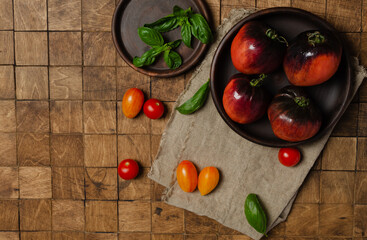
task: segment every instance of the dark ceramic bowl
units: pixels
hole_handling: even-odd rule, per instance
[[[208,49],[208,45],[200,43],[196,38],[192,38],[192,49],[188,48],[183,43],[175,50],[181,55],[183,62],[181,66],[174,70],[169,69],[165,63],[161,55],[153,65],[147,66],[140,68],[134,66],[132,61],[135,56],[140,56],[145,52],[151,48],[139,39],[137,29],[147,23],[151,23],[167,15],[172,14],[174,5],[177,5],[184,9],[191,7],[194,12],[202,14],[210,24],[210,17],[208,9],[202,0],[141,0],[121,0],[114,12],[112,24],[112,33],[115,46],[119,54],[128,65],[137,71],[150,76],[159,77],[171,77],[179,75],[185,72],[197,64],[204,55],[206,50]],[[174,30],[163,34],[165,42],[170,42],[181,38],[180,27]]]
[[[276,137],[273,132],[269,121],[266,114],[262,119],[250,124],[239,124],[231,120],[223,108],[222,99],[224,90],[229,80],[230,76],[238,72],[232,64],[230,53],[230,49],[232,41],[239,30],[246,22],[256,20],[264,22],[279,31],[286,39],[291,40],[300,33],[307,30],[323,29],[328,30],[340,38],[336,30],[326,21],[315,15],[303,10],[292,8],[270,8],[252,14],[238,22],[225,36],[220,43],[214,56],[211,68],[210,79],[211,77],[211,92],[216,107],[220,115],[229,126],[236,132],[243,137],[253,142],[263,145],[273,147],[285,147],[294,146],[305,143],[311,142],[325,135],[328,131],[334,127],[346,109],[351,83],[351,72],[349,58],[346,45],[343,41],[343,53],[340,65],[335,75],[328,81],[320,85],[309,87],[304,87],[307,93],[319,107],[323,114],[323,123],[318,133],[313,137],[304,141],[296,142],[287,142]],[[283,70],[279,69],[278,71],[269,75],[272,80],[265,82],[264,87],[274,96],[280,88],[290,84]]]

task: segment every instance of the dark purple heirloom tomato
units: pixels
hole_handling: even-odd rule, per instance
[[[302,141],[310,138],[318,132],[321,126],[322,120],[321,112],[307,96],[305,92],[300,87],[292,86],[287,86],[282,88],[272,101],[268,109],[268,116],[273,131],[276,136],[281,139],[292,142]]]
[[[263,23],[256,21],[252,21],[243,25],[233,40],[231,47],[231,56],[233,64],[238,71],[249,75],[253,74],[270,73],[277,69],[282,64],[284,55],[286,50],[287,42],[284,37],[278,35],[274,29],[272,29]]]
[[[323,83],[332,77],[337,70],[341,60],[342,50],[342,46],[338,38],[332,33],[324,31],[307,31],[298,35],[290,44],[287,50],[284,60],[284,70],[289,80],[293,85],[300,86],[311,86]]]
[[[269,104],[271,99],[268,92],[260,86],[267,75],[261,74],[258,78],[252,79],[248,76],[239,73],[232,76],[229,82],[224,91],[223,98],[223,106],[228,116],[234,121],[238,123],[244,124],[253,122],[259,119],[264,115]]]

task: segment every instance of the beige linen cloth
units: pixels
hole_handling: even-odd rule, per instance
[[[249,193],[257,194],[268,216],[268,231],[287,218],[298,190],[328,139],[331,131],[318,141],[299,146],[303,154],[303,160],[296,167],[290,168],[285,167],[279,163],[277,158],[278,148],[265,147],[251,142],[241,137],[229,128],[218,113],[210,95],[207,102],[201,110],[191,115],[182,115],[174,110],[172,115],[163,134],[159,150],[148,177],[167,188],[166,193],[163,197],[165,203],[191,211],[199,215],[207,216],[228,227],[232,228],[249,236],[254,239],[260,239],[262,235],[254,230],[248,223],[244,214],[244,204],[246,197]],[[199,171],[207,166],[216,166],[219,170],[221,175],[220,182],[215,191],[206,196],[201,196],[198,190],[193,193],[186,193],[181,190],[177,183],[175,174],[176,168],[182,160],[190,160],[195,163]],[[176,102],[176,106],[181,104],[191,97],[209,77],[210,67],[214,53],[220,41],[235,23],[252,13],[255,10],[235,9],[217,30],[217,40],[212,45],[206,58],[194,73],[188,86]],[[354,59],[356,74],[352,86],[355,93],[362,81],[367,75],[365,69],[358,65],[358,60]]]

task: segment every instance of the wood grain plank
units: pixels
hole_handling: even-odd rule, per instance
[[[265,8],[278,7],[290,7],[291,5],[291,0],[257,0],[257,7],[261,9]]]
[[[47,0],[14,0],[14,26],[15,30],[47,30]]]
[[[0,200],[0,210],[2,214],[0,216],[0,230],[3,231],[15,230],[19,230],[19,226],[18,207],[18,201],[16,200]]]
[[[50,151],[52,166],[69,166],[80,167],[84,166],[84,160],[83,147],[84,149],[83,140],[83,135],[51,135]]]
[[[4,1],[0,1],[0,29],[3,30],[12,30],[13,28],[13,6],[12,1],[2,0]]]
[[[117,168],[85,168],[85,185],[86,199],[105,200],[118,200],[118,193],[117,172]]]
[[[51,240],[52,235],[51,232],[21,232],[21,240],[41,240],[39,239],[46,240]]]
[[[173,111],[177,111],[174,108],[175,103],[173,102],[164,102],[164,108],[165,108],[163,116],[159,119],[153,120],[151,120],[151,124],[152,134],[159,135],[163,134],[164,131],[166,127],[166,125]]]
[[[151,238],[150,234],[140,233],[120,233],[119,236],[119,240],[151,240]]]
[[[355,205],[354,210],[355,222],[354,227],[354,231],[353,236],[358,237],[367,237],[367,206],[365,205]]]
[[[321,203],[354,203],[354,172],[338,172],[321,172]]]
[[[14,52],[13,48],[14,44],[13,37],[13,32],[9,31],[0,31],[0,42],[2,43],[0,46],[0,64],[14,64]]]
[[[114,46],[112,41],[111,32],[83,32],[83,50],[84,66],[115,66],[115,59],[116,55]]]
[[[47,67],[16,67],[16,87],[17,85],[16,93],[17,99],[48,99],[48,71]]]
[[[50,120],[51,118],[51,129],[52,133],[82,133],[83,129],[82,120],[83,116],[82,101],[51,101]]]
[[[8,101],[3,100],[5,101],[0,101],[0,132],[15,132],[15,105],[14,101]]]
[[[336,29],[342,32],[361,32],[361,12],[362,0],[352,0],[348,1],[338,0],[327,0],[327,13],[326,17],[328,21],[334,25]]]
[[[50,65],[82,65],[82,47],[81,32],[49,32],[49,57]]]
[[[210,21],[211,27],[211,29],[215,29],[219,26],[220,22],[220,4],[221,4],[220,0],[208,0],[206,1],[208,8],[209,6],[209,12],[211,13],[209,23]]]
[[[115,233],[87,233],[85,239],[86,240],[118,240],[118,235]]]
[[[119,223],[119,231],[124,232],[151,232],[151,207],[150,202],[132,201],[134,202],[126,201],[118,201]]]
[[[51,200],[42,199],[40,200],[26,200],[22,199],[20,202],[19,212],[20,210],[20,231],[34,231],[51,230]]]
[[[325,18],[326,14],[326,0],[292,0],[292,7],[299,8],[313,13],[321,17]]]
[[[0,182],[2,183],[0,186],[0,199],[3,198],[19,198],[19,191],[18,174],[18,170],[17,168],[7,167],[0,167]]]
[[[68,200],[52,200],[52,231],[84,231],[85,222],[84,213],[84,201]]]
[[[116,102],[83,102],[84,120],[84,129],[85,133],[116,133]]]
[[[198,216],[197,214],[187,211],[185,211],[185,230],[187,233],[198,234],[216,234],[218,233],[219,225],[216,221],[207,217],[203,216]]]
[[[84,178],[84,168],[80,167],[52,167],[52,194],[54,199],[85,199]]]
[[[176,101],[178,96],[179,96],[184,89],[185,84],[184,75],[172,78],[152,78],[151,85],[151,89],[152,98],[156,98],[162,101]]]
[[[163,202],[152,202],[152,233],[184,233],[184,210],[167,204]]]
[[[19,240],[19,233],[17,232],[0,232],[0,240]]]
[[[123,114],[122,109],[122,103],[118,101],[117,105],[118,113],[118,130],[119,134],[149,134],[151,131],[151,122],[149,118],[144,115],[143,111],[140,112],[136,117],[132,119],[128,118]]]
[[[117,232],[118,227],[117,206],[117,201],[86,201],[85,205],[86,227],[86,231],[93,232]]]
[[[118,67],[117,70],[117,100],[122,100],[125,93],[128,89],[133,88],[138,88],[142,90],[145,96],[145,98],[149,98],[150,96],[150,77],[135,71],[135,70],[130,67]]]
[[[65,232],[52,232],[52,240],[85,240],[85,238],[84,233],[80,232],[74,232],[69,231]]]
[[[151,166],[150,155],[150,136],[148,135],[122,135],[118,136],[118,161],[120,162],[125,159],[129,159],[128,158],[136,160],[142,167],[149,167]]]
[[[47,32],[15,32],[15,60],[17,65],[48,65],[48,51],[47,46],[48,42],[47,37]]]
[[[327,204],[323,205],[320,205],[320,235],[333,236],[352,236],[353,232],[353,205],[345,204]]]
[[[357,151],[357,170],[367,170],[367,138],[363,137],[359,137],[361,138],[358,138]]]
[[[18,101],[16,105],[17,109],[17,132],[40,132],[49,133],[49,103],[46,101]]]
[[[185,236],[185,240],[217,240],[217,236],[215,235],[201,234],[199,235],[187,235]]]
[[[48,26],[49,30],[81,30],[81,0],[48,0]]]
[[[84,100],[116,100],[116,73],[114,67],[84,67],[83,71],[84,89]]]
[[[181,234],[152,234],[152,240],[184,240],[184,236]]]
[[[49,134],[42,134],[27,133],[23,134],[17,134],[17,143],[18,161],[20,166],[50,166],[50,159],[49,138]]]
[[[320,201],[320,172],[316,171],[311,171],[308,175],[299,192],[295,201],[295,203],[319,203]]]
[[[355,178],[355,203],[360,204],[367,204],[367,173],[365,172],[357,172]]]
[[[360,103],[359,106],[358,124],[358,132],[359,136],[367,136],[367,103]]]
[[[0,166],[13,166],[17,165],[16,146],[16,134],[12,133],[0,133],[0,155],[1,157]]]
[[[294,204],[285,224],[286,228],[286,235],[299,236],[314,236],[318,234],[319,222],[319,208],[318,204]]]
[[[322,170],[355,170],[356,150],[356,138],[344,137],[331,137],[328,142],[323,152],[322,163]]]
[[[19,180],[20,198],[52,198],[51,175],[51,168],[47,167],[19,167]]]
[[[50,92],[50,99],[82,99],[82,67],[50,67],[49,70]]]
[[[0,99],[4,99],[13,98],[15,97],[15,93],[14,74],[14,67],[12,66],[0,66]]]
[[[119,178],[119,200],[150,200],[151,190],[151,182],[147,175],[150,169],[148,168],[142,168],[144,169],[140,169],[140,172],[138,176],[133,180],[125,180],[121,178]]]
[[[117,137],[113,135],[85,135],[84,138],[85,149],[84,150],[84,159],[86,167],[117,167],[117,148],[116,144],[117,140]]]
[[[358,103],[351,103],[348,107],[346,111],[343,115],[340,120],[335,127],[332,133],[332,136],[347,136],[352,137],[357,136],[358,116]]]
[[[112,20],[112,17],[115,5],[115,0],[82,0],[82,18],[83,30],[90,31],[109,31]]]

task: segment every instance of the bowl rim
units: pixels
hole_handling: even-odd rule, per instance
[[[351,70],[350,55],[345,43],[340,36],[339,32],[329,23],[327,21],[316,15],[307,11],[301,9],[290,7],[275,7],[257,11],[242,19],[233,26],[226,34],[220,42],[214,54],[210,71],[210,86],[212,98],[219,114],[229,127],[238,134],[244,138],[250,141],[264,146],[273,147],[291,147],[312,142],[319,139],[325,135],[329,130],[333,129],[349,105],[348,100],[352,94],[351,89]],[[218,60],[220,54],[223,49],[223,45],[236,33],[237,33],[244,23],[265,15],[276,13],[283,13],[300,14],[306,17],[311,21],[316,22],[330,31],[339,39],[342,44],[343,49],[342,56],[345,60],[346,67],[347,81],[345,88],[346,93],[341,106],[336,113],[335,117],[320,131],[314,136],[305,140],[297,142],[290,142],[279,139],[279,140],[284,142],[278,142],[271,140],[260,139],[252,135],[245,132],[238,127],[238,123],[233,122],[221,107],[221,100],[215,90],[215,66]]]
[[[119,23],[118,17],[121,11],[124,11],[125,7],[133,0],[121,0],[117,5],[115,9],[113,14],[111,26],[112,38],[116,49],[119,54],[124,61],[132,68],[136,71],[151,77],[174,77],[184,73],[189,70],[193,67],[202,59],[209,48],[210,44],[204,44],[199,41],[199,47],[195,51],[192,57],[187,62],[176,69],[158,70],[152,70],[144,68],[140,68],[135,66],[130,58],[126,48],[125,48],[119,44],[117,30]],[[201,14],[205,17],[209,25],[213,29],[212,25],[211,16],[207,6],[203,0],[192,0],[196,4],[199,9]]]

